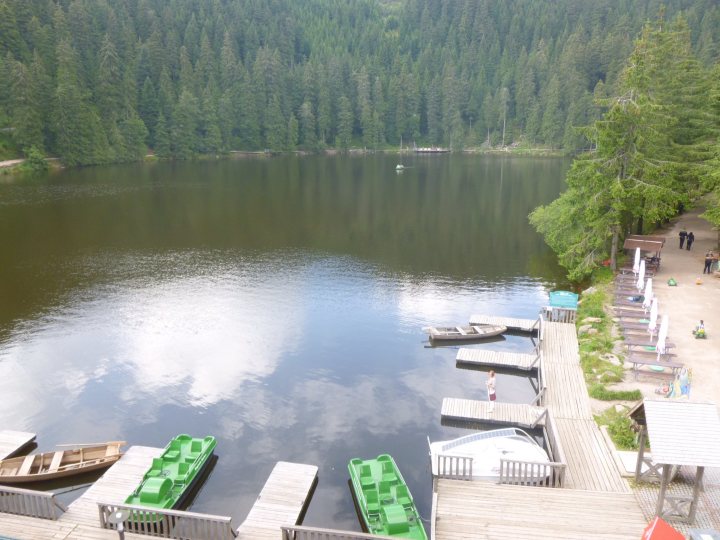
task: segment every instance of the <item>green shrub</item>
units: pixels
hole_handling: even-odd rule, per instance
[[[617,411],[615,407],[611,407],[595,417],[596,422],[600,425],[606,425],[608,429],[608,433],[618,449],[623,450],[637,450],[638,446],[636,434],[632,426],[632,422],[626,413]]]
[[[589,395],[593,398],[604,401],[614,401],[618,400],[625,401],[638,401],[642,399],[642,393],[638,390],[613,390],[606,388],[601,382],[597,382],[590,385],[589,391]],[[609,382],[616,382],[614,381],[606,381]]]

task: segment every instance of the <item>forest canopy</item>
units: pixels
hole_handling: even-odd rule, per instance
[[[620,75],[645,23],[658,17],[662,4],[669,19],[682,11],[691,46],[701,66],[710,67],[717,61],[720,32],[720,7],[712,0],[623,1],[619,0],[353,0],[33,0],[0,0],[0,153],[29,152],[58,156],[70,166],[141,159],[150,148],[160,157],[185,158],[234,150],[283,150],[389,146],[433,144],[460,148],[523,142],[572,152],[587,149],[588,139],[579,128],[600,119],[605,109],[598,102],[617,94]]]

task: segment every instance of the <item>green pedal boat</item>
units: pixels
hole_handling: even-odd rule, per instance
[[[387,454],[383,454],[374,459],[366,460],[352,459],[348,465],[355,500],[367,531],[372,534],[420,540],[427,540],[427,536],[408,488],[393,458]]]
[[[209,462],[216,444],[215,438],[211,436],[200,438],[193,438],[189,435],[179,435],[170,441],[160,457],[153,459],[150,469],[146,472],[140,485],[125,501],[125,503],[139,506],[162,509],[172,509],[180,505],[195,483],[201,476],[202,471]]]

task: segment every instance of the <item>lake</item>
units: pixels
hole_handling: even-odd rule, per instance
[[[356,456],[365,459],[387,452],[395,457],[424,518],[430,518],[431,486],[427,441],[452,438],[469,431],[440,425],[440,410],[443,397],[486,399],[485,373],[455,367],[456,347],[429,347],[422,326],[466,323],[473,313],[535,318],[550,289],[568,287],[554,255],[530,226],[526,216],[536,205],[550,203],[563,188],[569,160],[455,155],[402,156],[406,171],[396,173],[397,155],[262,157],[249,159],[126,165],[67,170],[36,178],[4,178],[0,184],[0,396],[0,428],[37,432],[39,450],[51,450],[55,444],[120,440],[136,445],[163,447],[174,434],[216,435],[218,461],[190,508],[194,511],[233,516],[236,527],[244,519],[277,460],[319,465],[319,482],[305,519],[307,525],[360,530],[348,484],[347,462]],[[535,393],[528,378],[499,374],[497,388],[499,401],[528,402]],[[529,337],[510,335],[476,346],[530,353],[533,345]],[[81,489],[65,493],[65,501],[80,495]]]

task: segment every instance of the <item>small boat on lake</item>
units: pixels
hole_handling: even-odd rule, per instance
[[[396,171],[401,171],[405,169],[406,167],[402,164],[397,164],[396,167]]]
[[[80,474],[109,467],[122,456],[121,447],[127,443],[123,441],[114,441],[105,443],[92,445],[77,445],[77,448],[34,454],[7,459],[0,461],[0,484],[13,484],[46,481]]]
[[[488,338],[499,335],[507,331],[506,326],[486,324],[481,324],[477,325],[448,327],[427,327],[423,329],[428,335],[431,341],[474,340]]]
[[[427,540],[427,536],[408,488],[393,458],[387,454],[382,454],[375,459],[363,460],[356,458],[351,460],[348,465],[354,498],[363,521],[363,526],[370,534],[420,540]]]
[[[204,468],[208,465],[216,444],[216,439],[211,436],[196,438],[183,434],[173,438],[165,448],[161,456],[153,459],[150,469],[146,472],[140,485],[124,502],[128,504],[163,509],[171,509],[180,505],[195,483],[199,479]]]
[[[538,481],[545,479],[550,473],[550,468],[541,466],[551,462],[547,453],[533,438],[524,431],[518,428],[504,428],[501,429],[475,433],[452,440],[434,442],[430,444],[431,466],[433,475],[438,475],[438,456],[464,457],[472,458],[472,478],[476,479],[495,480],[500,476],[500,460],[530,462],[539,464],[534,473]],[[451,474],[457,466],[456,461],[450,463]]]

